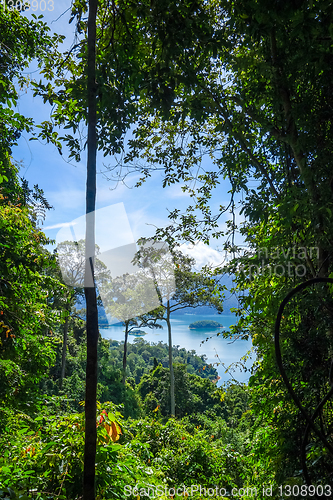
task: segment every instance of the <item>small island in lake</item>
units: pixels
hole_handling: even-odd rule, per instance
[[[207,320],[201,320],[203,321],[198,321],[194,322],[189,325],[189,329],[200,329],[223,328],[223,325],[215,321]]]
[[[147,334],[145,331],[141,330],[134,330],[130,332],[129,331],[129,335],[139,336],[143,336]]]

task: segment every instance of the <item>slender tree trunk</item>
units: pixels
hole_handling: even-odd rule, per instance
[[[167,302],[166,313],[167,313],[166,320],[168,328],[168,341],[169,359],[170,381],[170,402],[171,416],[175,416],[175,399],[174,376],[173,364],[172,353],[172,337],[171,333],[170,310],[170,306],[169,301]]]
[[[69,321],[69,314],[68,305],[65,310],[66,314],[65,321],[63,329],[63,336],[62,357],[61,371],[60,382],[60,386],[62,389],[63,382],[65,375],[66,358],[67,348],[68,331]]]
[[[83,500],[95,500],[95,465],[97,436],[96,423],[97,363],[98,327],[98,315],[96,293],[94,285],[95,225],[94,217],[96,192],[96,159],[97,147],[96,124],[96,21],[98,0],[89,0],[88,31],[88,56],[87,79],[88,114],[87,168],[86,199],[86,214],[91,214],[86,219],[86,257],[85,280],[86,316],[87,347],[85,410],[85,439],[84,462],[83,493]]]
[[[125,384],[126,378],[126,374],[127,356],[127,346],[128,338],[129,322],[127,321],[125,321],[125,339],[124,344],[123,363],[123,375],[122,382],[124,386]]]

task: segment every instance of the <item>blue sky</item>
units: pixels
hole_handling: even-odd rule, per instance
[[[21,173],[29,182],[31,187],[36,183],[43,189],[48,202],[55,208],[47,213],[43,228],[47,236],[54,239],[61,226],[83,215],[85,210],[86,157],[84,152],[80,164],[73,161],[67,163],[65,155],[61,157],[54,146],[36,141],[29,141],[29,135],[24,132],[18,142],[18,146],[13,148],[13,159],[23,164]],[[97,182],[97,198],[96,209],[123,202],[135,241],[142,236],[153,236],[156,227],[162,227],[168,224],[168,212],[176,208],[185,209],[190,201],[189,196],[182,191],[180,183],[163,189],[162,187],[163,173],[155,172],[147,182],[139,188],[131,188],[139,177],[134,175],[126,180],[127,185],[121,184],[116,185],[108,180],[99,172]],[[53,2],[46,0],[47,8],[43,14],[52,31],[66,35],[65,48],[70,46],[74,39],[73,26],[68,24],[69,12],[65,12],[71,5],[67,0],[54,0],[54,10],[48,11]],[[17,109],[24,115],[33,117],[37,123],[49,119],[50,107],[39,98],[33,98],[31,88],[22,93]],[[224,258],[215,250],[222,247],[223,240],[214,243],[209,247],[201,243],[195,248],[185,245],[191,255],[195,257],[199,266],[205,263],[219,264]],[[228,205],[230,184],[226,181],[222,181],[212,202],[214,206]],[[97,155],[98,172],[103,169],[103,163],[110,163],[112,159]],[[33,65],[28,71],[32,78],[40,79]],[[225,222],[229,214],[225,214],[224,218],[221,222],[221,229],[225,228]],[[245,219],[238,217],[238,223]],[[38,8],[36,14],[41,14]]]

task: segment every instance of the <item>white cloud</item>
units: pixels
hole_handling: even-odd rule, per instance
[[[188,243],[183,244],[178,248],[184,253],[195,259],[196,264],[195,265],[196,269],[201,269],[204,265],[208,265],[216,267],[225,263],[225,257],[224,252],[220,252],[207,245],[202,242],[198,242],[193,245]]]

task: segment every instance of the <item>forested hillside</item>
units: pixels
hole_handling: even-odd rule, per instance
[[[63,34],[54,35],[37,11],[44,2],[16,3],[4,0],[0,8],[0,498],[28,500],[111,500],[120,499],[231,498],[332,498],[333,489],[332,325],[333,143],[333,3],[327,0],[263,1],[179,1],[77,0],[70,5],[74,41],[69,50],[62,49]],[[158,179],[160,189],[171,194],[167,225],[156,227],[155,237],[141,238],[135,258],[139,278],[125,273],[115,278],[100,260],[95,231],[97,176],[103,156],[111,160],[104,173],[124,189],[130,179],[137,199],[146,184]],[[79,163],[87,150],[86,240],[65,242],[52,252],[42,226],[51,207],[41,184],[30,186],[12,155],[22,134],[46,145],[42,168],[47,167],[49,144],[67,161]],[[231,337],[250,339],[256,356],[248,386],[234,379],[218,388],[216,369],[195,353],[173,345],[170,316],[179,309],[207,307],[228,312],[227,296],[232,293],[238,322],[230,328]],[[103,291],[124,325],[124,342],[107,341],[99,334],[98,311],[102,306]],[[229,255],[222,265],[195,269],[193,260],[180,251],[181,246],[189,243]],[[168,344],[149,345],[142,339],[127,343],[130,328],[153,327],[162,320],[168,329]],[[20,96],[22,92],[32,93],[49,113],[48,121],[21,115]],[[67,260],[82,276],[71,287],[59,265],[62,251],[68,251]],[[158,299],[150,309],[146,293],[147,275]],[[179,185],[187,198],[174,194],[173,188]],[[225,288],[232,278],[235,282],[230,293]]]

